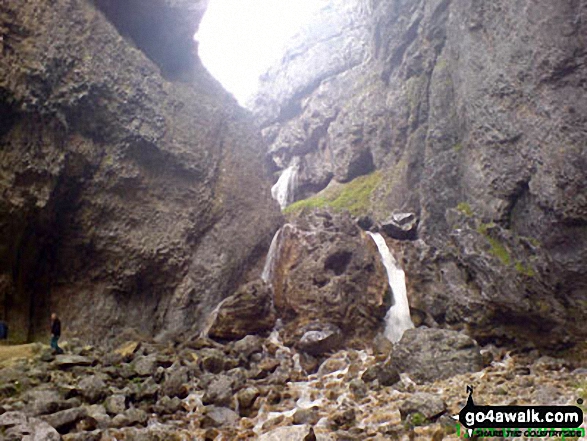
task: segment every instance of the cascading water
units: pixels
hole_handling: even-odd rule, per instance
[[[272,240],[266,259],[262,273],[261,278],[264,282],[269,283],[270,279],[273,269],[274,265],[279,249],[278,245],[279,243],[279,236],[283,228],[280,228],[275,234]]]
[[[282,209],[293,202],[294,194],[297,183],[298,164],[295,162],[284,170],[276,183],[271,190],[272,197],[277,201]]]
[[[389,285],[392,291],[393,299],[393,304],[386,314],[384,336],[394,343],[398,342],[401,338],[404,332],[408,329],[415,328],[411,319],[405,281],[405,274],[391,253],[384,238],[378,233],[367,232],[373,239],[377,247],[387,273]]]

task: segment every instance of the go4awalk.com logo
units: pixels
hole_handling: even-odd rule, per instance
[[[473,436],[480,437],[531,437],[535,438],[558,437],[564,439],[570,437],[585,437],[585,429],[580,427],[583,422],[583,411],[576,406],[476,406],[473,399],[473,388],[467,385],[468,398],[467,403],[460,413],[452,417],[460,421],[457,425],[457,436],[468,438]],[[583,400],[579,399],[577,404],[583,404]],[[460,426],[464,426],[464,431]]]

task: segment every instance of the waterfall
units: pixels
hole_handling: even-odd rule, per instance
[[[279,242],[278,238],[282,230],[283,229],[279,229],[275,234],[272,240],[266,259],[262,273],[261,277],[264,282],[269,283],[270,278],[273,270],[275,260],[277,256],[278,252],[278,242]]]
[[[394,343],[398,342],[401,338],[404,332],[408,329],[415,328],[411,320],[405,280],[405,274],[391,253],[384,238],[378,233],[368,232],[376,244],[387,273],[389,285],[392,291],[393,299],[393,303],[386,315],[385,320],[385,327],[384,334],[387,339]]]
[[[298,164],[295,162],[284,170],[275,185],[272,187],[271,192],[272,197],[277,201],[282,209],[293,202],[294,193],[296,188],[297,182]]]

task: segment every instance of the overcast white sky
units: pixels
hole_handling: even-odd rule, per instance
[[[281,55],[284,44],[314,12],[323,2],[319,0],[211,0],[200,26],[199,31],[195,38],[199,41],[199,54],[205,66],[242,105],[256,89],[259,76]]]

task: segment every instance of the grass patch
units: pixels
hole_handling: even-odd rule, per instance
[[[365,213],[369,210],[371,202],[370,199],[372,193],[379,185],[381,181],[381,173],[377,171],[368,175],[359,177],[339,187],[325,190],[321,193],[306,199],[298,201],[287,207],[284,211],[285,214],[298,213],[306,209],[324,208],[328,207],[338,211],[347,211],[356,216]]]
[[[490,245],[490,254],[498,258],[504,265],[508,266],[513,262],[508,251],[505,246],[496,239],[492,237],[488,234],[488,229],[495,224],[482,224],[477,228],[478,232],[484,236]]]
[[[529,277],[533,277],[536,275],[534,270],[531,266],[527,265],[525,265],[521,262],[517,261],[515,264],[515,269],[516,269],[518,273],[525,275]]]
[[[471,207],[468,203],[464,202],[462,202],[457,205],[457,210],[469,217],[473,216],[473,211]]]
[[[453,146],[453,150],[456,152],[460,152],[463,148],[463,145],[460,143],[458,143]]]

